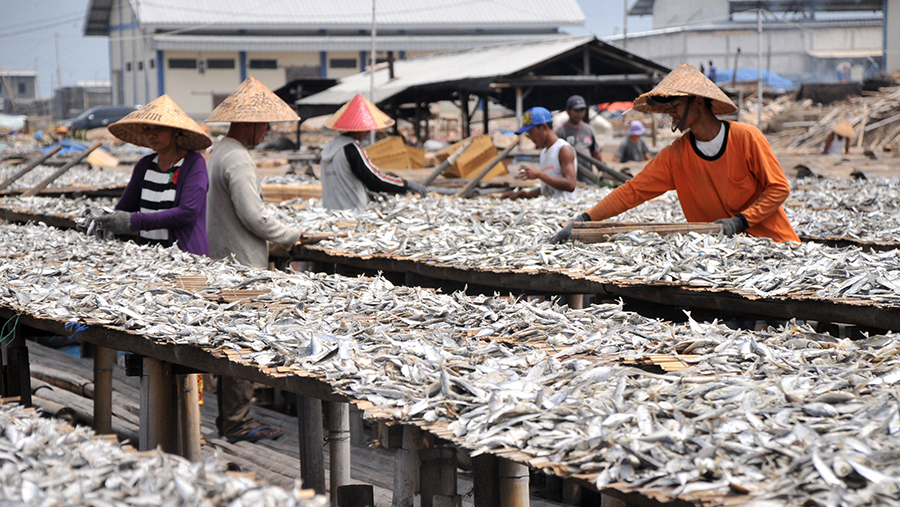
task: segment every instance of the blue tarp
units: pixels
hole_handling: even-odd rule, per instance
[[[774,90],[791,90],[797,87],[791,81],[773,72],[762,70],[762,75],[763,85]],[[739,68],[737,71],[737,82],[757,81],[758,72],[756,68]],[[730,84],[733,80],[733,69],[721,69],[717,71],[716,80],[716,84]]]
[[[46,153],[58,145],[63,145],[57,155],[63,155],[75,152],[87,150],[87,146],[70,139],[63,139],[63,140],[53,145],[47,147],[41,150],[42,153]]]

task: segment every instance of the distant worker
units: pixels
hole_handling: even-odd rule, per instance
[[[800,241],[781,207],[791,190],[783,171],[765,137],[757,128],[744,123],[720,121],[715,115],[733,114],[738,109],[719,88],[690,64],[683,63],[671,72],[652,90],[639,96],[634,103],[635,110],[647,113],[668,113],[673,123],[672,130],[690,131],[659,152],[635,177],[613,191],[587,212],[580,214],[549,240],[554,243],[569,241],[574,222],[606,220],[670,190],[676,190],[685,218],[690,222],[718,222],[721,226],[721,232],[728,236],[744,231],[753,236],[767,237],[777,241]]]
[[[842,121],[832,125],[832,130],[826,139],[823,150],[823,154],[831,155],[832,154],[849,154],[850,140],[855,136],[855,132],[851,124],[847,121]]]
[[[576,197],[577,174],[575,151],[571,145],[559,137],[552,129],[552,114],[544,107],[534,107],[523,114],[523,125],[515,134],[525,133],[541,151],[539,160],[540,168],[525,166],[522,170],[522,179],[540,179],[540,187],[530,190],[505,192],[501,197],[515,200],[519,198],[533,198],[541,195],[573,201]]]
[[[345,104],[325,122],[324,126],[341,133],[322,148],[321,161],[322,203],[326,209],[364,209],[369,201],[369,194],[381,192],[396,194],[412,192],[422,197],[427,195],[427,189],[419,183],[384,174],[372,163],[360,142],[368,137],[370,131],[388,128],[396,122],[360,94],[356,94],[349,102]]]
[[[712,60],[710,60],[709,63],[709,67],[708,71],[707,76],[713,83],[717,83],[717,68],[714,64]]]
[[[563,139],[574,148],[576,152],[600,160],[602,148],[597,143],[593,127],[588,123],[584,121],[587,117],[587,105],[585,99],[579,95],[573,95],[567,99],[566,110],[569,119],[555,131],[559,138]],[[591,181],[586,177],[578,173],[578,180],[587,182]]]
[[[645,161],[650,160],[650,153],[648,148],[641,137],[647,131],[640,120],[633,120],[630,124],[628,135],[620,144],[615,154],[614,158],[614,162]]]
[[[113,213],[102,215],[96,218],[97,227],[117,235],[137,231],[139,244],[177,245],[180,250],[200,255],[209,255],[206,221],[206,195],[209,184],[206,162],[198,152],[211,145],[211,140],[196,121],[187,115],[169,96],[164,94],[140,109],[134,111],[108,127],[109,132],[118,139],[139,146],[150,148],[155,152],[142,158],[135,164],[130,180],[117,204]]]
[[[244,265],[262,269],[267,268],[269,258],[268,241],[290,248],[299,242],[302,231],[285,225],[268,211],[262,197],[259,173],[249,149],[262,141],[270,128],[270,122],[296,122],[300,118],[286,103],[251,75],[213,110],[206,122],[231,122],[226,136],[216,142],[209,161],[210,190],[208,196],[207,220],[209,229],[210,256],[215,259],[228,259]],[[276,439],[282,435],[282,430],[255,422],[249,415],[254,386],[251,382],[227,376],[217,376],[217,388],[219,413],[216,422],[218,432],[230,442],[244,441],[255,442],[262,439]]]
[[[65,126],[58,126],[55,130],[55,138],[57,142],[61,142],[68,137],[69,129]]]

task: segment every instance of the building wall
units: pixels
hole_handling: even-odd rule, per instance
[[[810,56],[806,51],[870,50],[874,51],[881,47],[881,27],[793,29],[766,30],[764,26],[762,37],[762,62],[758,57],[758,35],[756,30],[720,30],[686,31],[645,35],[630,35],[627,40],[628,50],[671,67],[687,62],[699,68],[702,63],[706,67],[711,59],[719,69],[732,69],[737,58],[739,67],[755,68],[759,65],[795,82],[814,81],[837,81],[836,65],[845,59],[855,66],[850,78],[862,79],[865,58],[818,58]],[[613,38],[608,41],[621,46],[621,38]],[[742,51],[738,57],[737,48]]]
[[[887,72],[891,72],[900,70],[900,0],[887,0],[887,9],[885,19],[885,23],[887,28],[885,46],[887,55],[887,60],[885,64]]]
[[[149,39],[137,25],[137,22],[128,0],[117,0],[113,6],[110,19],[110,62],[112,86],[112,104],[117,105],[145,104],[159,96],[157,82],[155,54],[150,48]]]
[[[729,7],[728,0],[705,0],[701,1],[691,0],[656,0],[654,3],[652,19],[654,29],[688,25],[720,23],[729,20]]]
[[[4,99],[8,99],[12,98],[17,101],[30,101],[36,99],[36,76],[22,76],[5,74],[0,77],[0,98]]]

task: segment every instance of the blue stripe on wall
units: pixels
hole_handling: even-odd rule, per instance
[[[239,52],[241,82],[247,79],[247,55],[245,51]]]
[[[327,78],[327,53],[324,51],[320,51],[320,78]]]
[[[158,85],[158,96],[165,94],[165,89],[164,66],[163,64],[164,60],[164,55],[163,51],[157,51],[156,58],[157,75]]]

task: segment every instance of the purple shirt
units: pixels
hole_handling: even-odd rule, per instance
[[[140,213],[141,192],[145,174],[156,154],[145,156],[135,165],[131,178],[115,208],[117,210],[131,212],[131,227],[133,231],[160,229],[169,229],[169,247],[176,241],[181,250],[200,255],[209,255],[209,249],[206,228],[206,195],[209,184],[209,179],[205,160],[197,152],[189,151],[185,156],[177,176],[175,201],[173,208],[151,213]],[[138,243],[148,243],[139,238]]]

